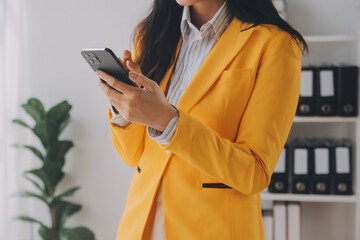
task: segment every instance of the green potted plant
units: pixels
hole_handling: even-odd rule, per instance
[[[24,177],[36,186],[37,192],[21,191],[15,195],[22,197],[30,197],[35,198],[43,202],[48,207],[51,220],[51,226],[48,226],[42,222],[34,218],[27,216],[19,216],[15,218],[27,222],[39,224],[39,235],[45,240],[91,240],[95,239],[94,233],[86,227],[80,227],[70,228],[65,225],[66,220],[81,209],[81,205],[70,202],[64,199],[72,196],[80,187],[73,187],[64,192],[60,193],[55,189],[64,176],[63,167],[65,163],[65,155],[73,146],[73,142],[69,140],[60,140],[59,136],[62,132],[69,122],[71,106],[67,101],[63,101],[57,104],[47,111],[45,111],[44,107],[40,100],[31,97],[26,104],[22,104],[23,109],[34,119],[35,123],[32,127],[20,119],[14,119],[12,122],[31,130],[34,135],[41,141],[42,149],[37,148],[36,146],[15,144],[14,146],[30,150],[42,163],[41,168],[28,170],[24,172]]]

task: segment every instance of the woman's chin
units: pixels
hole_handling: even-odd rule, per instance
[[[200,0],[176,0],[177,3],[182,6],[191,6],[199,1]]]

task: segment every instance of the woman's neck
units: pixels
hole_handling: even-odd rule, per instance
[[[190,11],[191,21],[198,29],[202,28],[200,27],[207,22],[212,19],[212,18],[220,8],[226,0],[206,0],[204,1],[200,1],[190,6]]]

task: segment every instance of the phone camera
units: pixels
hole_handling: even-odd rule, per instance
[[[95,57],[97,56],[93,53],[89,53],[90,56]]]
[[[85,59],[86,58],[89,58],[91,56],[88,54],[84,54]]]
[[[95,58],[90,58],[92,59],[88,59],[88,62],[93,65],[100,65],[101,63],[99,59]]]

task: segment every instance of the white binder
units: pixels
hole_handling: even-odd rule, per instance
[[[264,210],[262,215],[263,223],[264,228],[265,240],[273,240],[273,214],[272,210]]]
[[[275,202],[273,207],[274,225],[274,240],[287,240],[287,221],[286,204],[282,202]]]
[[[300,203],[296,203],[292,202],[287,204],[287,240],[300,240],[302,239],[301,232],[301,225],[302,227],[301,220],[301,207]]]

